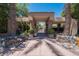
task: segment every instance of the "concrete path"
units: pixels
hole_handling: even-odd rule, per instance
[[[40,39],[38,40],[29,40],[29,44],[26,45],[26,48],[22,49],[24,50],[18,51],[17,51],[10,56],[75,56],[77,55],[73,53],[64,48],[57,44],[52,42],[46,38],[45,38],[41,40]]]
[[[20,56],[20,55],[23,55],[31,51],[31,50],[35,49],[36,46],[38,46],[41,43],[38,41],[37,40],[29,40],[28,42],[26,42],[26,47],[22,50],[21,51],[16,51],[16,52],[14,52],[13,54],[11,54],[11,56]],[[29,43],[28,42],[29,42]],[[28,44],[27,44],[28,43]]]
[[[21,49],[23,50],[12,52],[14,53],[9,55],[12,56],[75,56],[79,54],[78,52],[79,50],[78,50],[75,52],[73,53],[72,51],[74,50],[71,51],[67,49],[65,49],[65,48],[61,46],[61,44],[54,39],[51,39],[47,37],[46,33],[43,32],[45,31],[40,30],[37,35],[37,37],[31,38],[31,40],[26,41],[25,44],[26,45],[25,48]],[[77,53],[77,54],[76,55],[76,53]]]
[[[76,55],[63,47],[59,45],[48,40],[45,40],[49,46],[56,54],[56,55],[61,56],[76,56]]]
[[[48,46],[44,40],[40,40],[42,41],[42,44],[37,48],[25,55],[29,55],[27,56],[31,55],[32,56],[38,56],[36,55],[41,56],[55,56],[56,54],[52,52],[52,51]]]

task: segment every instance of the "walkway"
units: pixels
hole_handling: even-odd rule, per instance
[[[60,43],[56,42],[55,39],[51,39],[47,37],[45,33],[39,33],[38,32],[37,37],[31,39],[33,40],[29,40],[25,42],[26,47],[23,49],[19,51],[16,51],[12,54],[9,56],[75,56],[76,54],[71,52],[71,51],[68,50],[61,46]]]
[[[57,43],[53,42],[53,40],[51,41],[47,38],[45,38],[41,40],[38,39],[34,40],[29,40],[27,45],[25,46],[27,47],[20,51],[17,51],[11,55],[9,56],[73,56],[77,55],[64,48],[58,45]]]

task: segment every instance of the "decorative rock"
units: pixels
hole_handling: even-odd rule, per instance
[[[3,47],[0,47],[0,53],[3,53],[4,49]]]
[[[68,49],[74,48],[75,46],[75,44],[68,43],[64,43],[63,46]]]

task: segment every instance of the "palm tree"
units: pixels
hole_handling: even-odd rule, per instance
[[[27,17],[28,15],[28,7],[27,9],[28,4],[26,3],[17,3],[16,6],[16,16],[23,16]]]
[[[71,4],[70,3],[66,3],[65,6],[65,21],[66,19],[65,23],[64,34],[66,35],[70,35],[71,33]]]
[[[16,26],[17,28],[16,23],[16,4],[14,3],[10,3],[9,6],[9,13],[8,26],[8,33],[11,34],[15,34],[16,32]]]

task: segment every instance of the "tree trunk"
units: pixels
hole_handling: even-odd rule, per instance
[[[67,3],[66,5],[65,3],[65,23],[64,34],[66,35],[70,35],[71,33],[71,28],[70,30],[71,26],[71,4]]]
[[[8,26],[8,34],[16,34],[16,26],[17,28],[16,23],[16,5],[14,3],[10,3],[9,5],[10,11],[9,9],[9,13]]]
[[[79,34],[79,21],[77,21],[77,28],[78,26],[77,31],[78,36]]]

